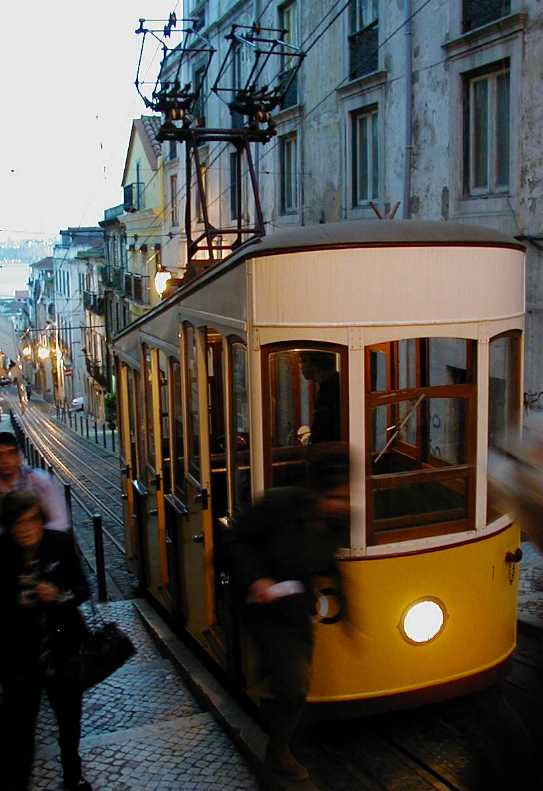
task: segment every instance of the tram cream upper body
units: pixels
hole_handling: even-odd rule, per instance
[[[252,486],[255,494],[264,489],[261,400],[260,396],[260,348],[265,344],[299,340],[342,344],[349,348],[349,440],[353,453],[364,458],[364,370],[362,350],[369,345],[403,338],[442,337],[473,339],[484,345],[497,334],[524,328],[525,292],[525,259],[523,247],[495,230],[449,223],[402,221],[367,221],[331,224],[281,231],[249,246],[204,273],[118,336],[115,345],[119,359],[138,367],[142,342],[178,354],[181,323],[189,322],[196,327],[212,327],[224,336],[235,335],[246,341],[250,353]],[[488,524],[486,509],[488,406],[488,352],[478,354],[477,395],[477,495],[476,532],[480,535],[500,529],[501,524]],[[474,537],[474,532],[432,536],[374,548],[365,544],[365,492],[363,482],[350,490],[353,510],[351,547],[362,554],[383,554],[461,542]]]
[[[524,314],[524,256],[520,251],[502,248],[470,247],[400,247],[346,249],[303,252],[255,258],[252,262],[253,282],[253,323],[262,326],[399,326],[409,324],[450,324],[510,319]]]

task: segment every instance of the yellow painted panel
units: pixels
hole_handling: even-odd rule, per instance
[[[309,699],[325,701],[371,698],[409,691],[471,676],[496,665],[510,654],[516,643],[516,609],[519,566],[505,562],[505,554],[519,547],[520,537],[518,528],[514,525],[504,531],[482,540],[424,553],[395,557],[341,562],[340,566],[348,607],[347,616],[337,624],[317,624],[315,630],[315,650]],[[444,627],[437,637],[425,644],[412,644],[405,639],[399,626],[403,614],[410,603],[425,597],[437,598],[444,604],[447,616]]]

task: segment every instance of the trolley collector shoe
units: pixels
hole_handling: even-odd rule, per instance
[[[288,748],[276,751],[270,751],[267,756],[266,762],[270,770],[275,774],[293,782],[301,782],[307,780],[309,776],[308,770],[303,765],[299,763]]]

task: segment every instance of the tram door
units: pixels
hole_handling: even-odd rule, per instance
[[[206,635],[214,620],[213,574],[212,565],[212,530],[210,512],[208,433],[205,419],[207,408],[207,392],[200,384],[205,382],[205,345],[202,334],[186,322],[183,327],[183,352],[185,375],[184,386],[186,426],[185,439],[187,454],[185,467],[184,506],[186,514],[181,523],[181,541],[182,587],[185,604],[185,626],[192,635],[209,650]]]
[[[160,364],[160,353],[158,349],[149,349],[143,346],[144,367],[145,437],[146,441],[144,478],[145,496],[145,549],[147,576],[147,587],[154,596],[166,606],[169,605],[169,592],[167,588],[168,578],[165,533],[164,506],[161,494],[164,485],[163,432],[164,418],[162,408],[164,390],[167,386],[167,377]]]
[[[124,363],[120,366],[119,387],[119,397],[122,408],[118,411],[121,416],[120,435],[121,484],[124,514],[125,533],[125,543],[128,565],[134,572],[137,562],[137,551],[136,528],[134,513],[134,493],[131,481],[137,478],[137,449],[135,445],[137,433],[134,417],[133,383],[133,373]]]

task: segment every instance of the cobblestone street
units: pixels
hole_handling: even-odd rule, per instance
[[[301,729],[295,747],[310,770],[310,781],[287,786],[270,777],[261,765],[265,749],[265,735],[253,719],[235,705],[216,678],[211,677],[146,600],[124,597],[138,595],[126,572],[118,573],[125,560],[108,540],[105,560],[112,575],[108,587],[109,603],[99,606],[106,619],[115,620],[130,634],[139,651],[135,657],[110,678],[86,694],[83,709],[81,752],[84,774],[96,791],[130,791],[134,789],[199,789],[258,789],[263,781],[267,787],[337,791],[420,788],[480,791],[480,770],[481,747],[471,744],[473,733],[488,729],[487,714],[508,743],[520,721],[539,744],[539,702],[543,697],[543,681],[540,671],[543,648],[543,558],[529,542],[522,543],[523,558],[520,565],[518,646],[509,678],[497,689],[435,708],[428,707],[379,719],[364,719],[321,725],[307,721]],[[62,789],[55,721],[45,699],[38,726],[38,746],[32,789]],[[87,443],[51,414],[49,406],[35,399],[28,425],[35,425],[38,412],[50,421],[50,443],[55,432],[57,446],[61,436],[71,451],[77,442],[81,461],[86,457]],[[74,527],[89,570],[90,581],[96,596],[96,579],[94,575],[94,539],[88,514],[75,502]],[[99,452],[111,466],[112,480],[118,461],[109,450]],[[257,768],[258,779],[237,748],[240,743]],[[497,752],[493,742],[486,746],[486,760]],[[89,452],[96,452],[95,443],[89,442]],[[446,737],[442,732],[442,722],[447,724]]]
[[[218,790],[256,790],[258,785],[250,769],[213,717],[200,706],[179,678],[170,661],[161,657],[155,645],[146,632],[131,602],[115,602],[99,607],[105,619],[114,618],[130,635],[138,650],[137,655],[115,674],[85,695],[83,710],[81,752],[85,775],[96,791],[129,791],[133,789],[211,791]],[[32,789],[52,790],[61,787],[61,771],[54,719],[45,698],[40,715],[37,738],[38,746]]]

